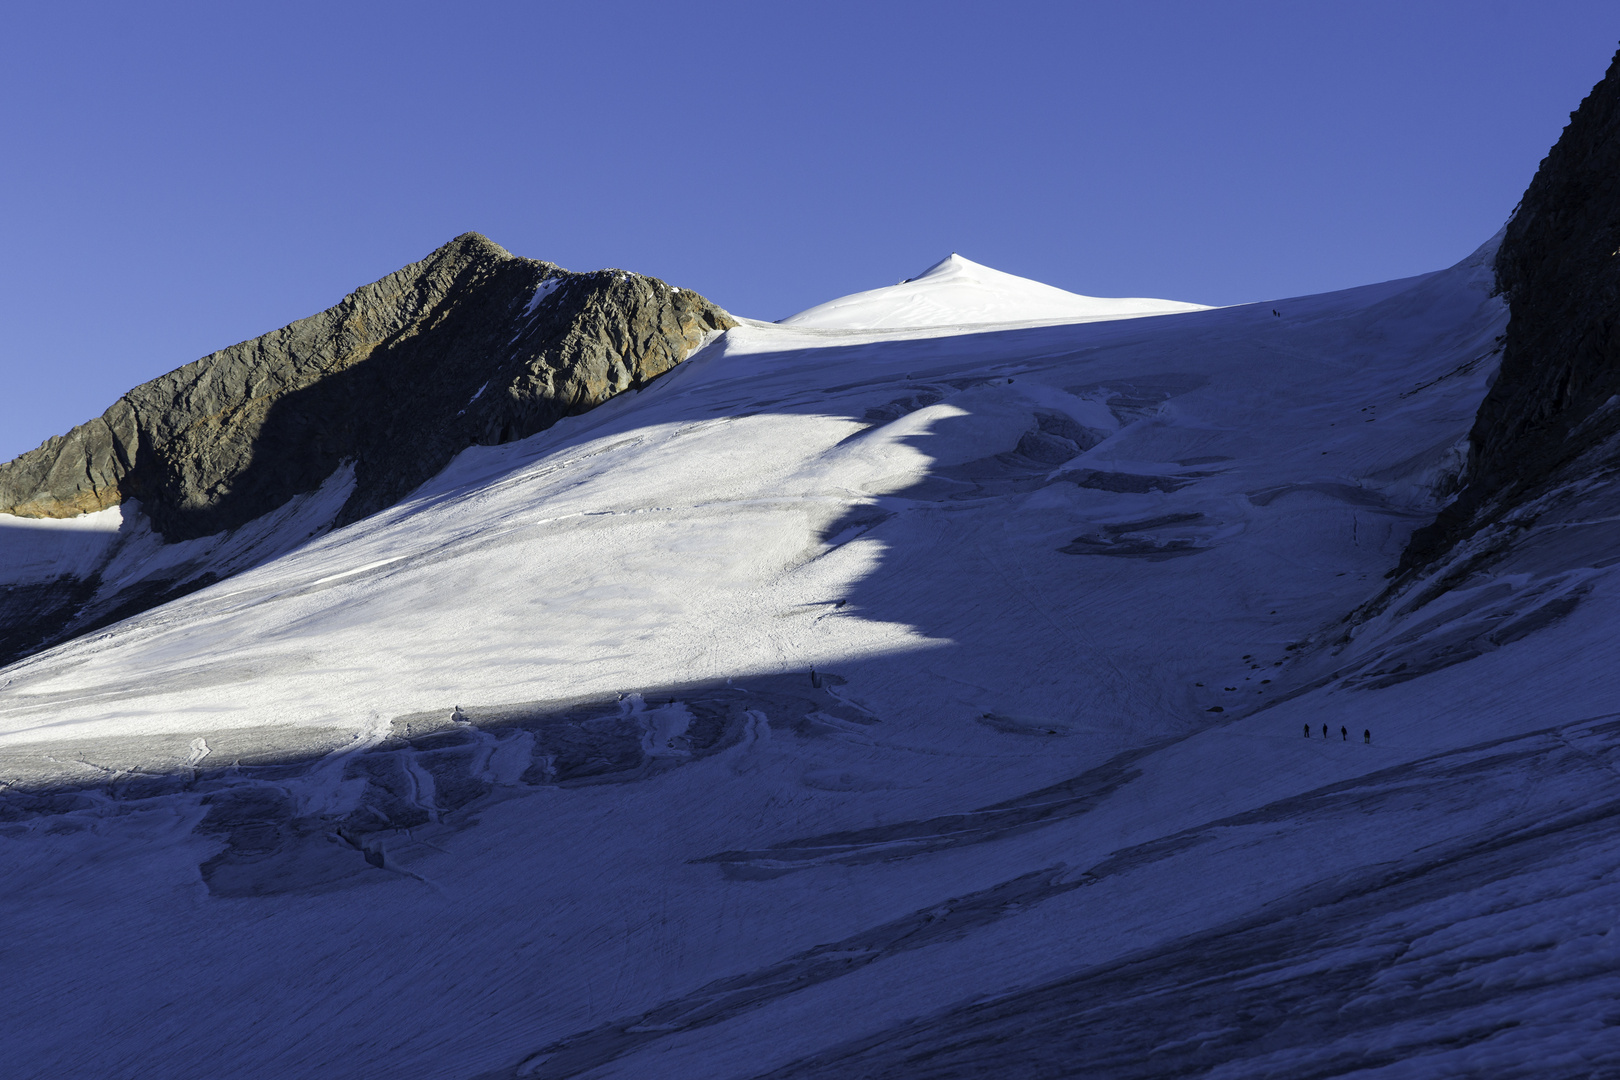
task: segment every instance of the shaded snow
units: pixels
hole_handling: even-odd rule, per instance
[[[178,543],[164,543],[136,499],[101,511],[66,519],[29,519],[0,514],[0,589],[54,588],[82,583],[88,593],[77,601],[80,625],[112,609],[139,590],[154,589],[162,593],[215,580],[278,557],[326,531],[354,490],[354,464],[348,463],[337,468],[317,490],[291,498],[286,504],[237,529]]]
[[[139,511],[134,507],[117,506],[69,518],[28,518],[0,513],[0,584],[13,585],[41,582],[63,575],[88,576],[104,562],[128,516]]]

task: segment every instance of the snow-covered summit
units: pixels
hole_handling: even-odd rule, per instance
[[[835,329],[891,329],[1024,322],[1097,321],[1206,309],[1204,305],[1152,298],[1106,298],[1081,295],[988,267],[953,253],[916,276],[896,285],[850,294],[807,309],[780,321],[797,327]]]

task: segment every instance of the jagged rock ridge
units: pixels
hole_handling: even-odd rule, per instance
[[[23,516],[67,517],[137,499],[167,541],[191,539],[238,527],[317,487],[344,462],[354,462],[357,486],[336,521],[345,524],[387,506],[439,471],[461,449],[523,438],[665,372],[690,354],[708,334],[736,323],[703,297],[654,279],[612,270],[575,274],[549,263],[515,257],[477,233],[467,233],[427,257],[355,292],[325,312],[208,356],[133,389],[99,417],[0,467],[0,512]]]

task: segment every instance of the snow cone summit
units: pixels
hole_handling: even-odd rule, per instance
[[[97,418],[0,468],[0,888],[7,925],[7,1075],[839,1078],[1461,1075],[1569,1078],[1620,1074],[1615,912],[1620,903],[1620,351],[1609,331],[1620,291],[1620,68],[1612,68],[1574,115],[1502,233],[1453,266],[1410,279],[1238,307],[1078,296],[951,256],[906,282],[833,300],[774,324],[737,317],[689,290],[620,270],[574,273],[467,234],[322,313],[137,386]]]

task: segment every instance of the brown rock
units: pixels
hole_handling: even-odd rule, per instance
[[[345,524],[389,505],[438,472],[463,448],[524,438],[661,374],[685,359],[711,333],[737,324],[703,297],[654,279],[613,270],[576,274],[544,262],[514,257],[479,234],[467,233],[414,264],[356,291],[326,312],[208,356],[135,388],[95,419],[0,467],[0,512],[32,517],[66,517],[137,499],[166,540],[189,539],[235,528],[318,486],[344,462],[355,463],[357,486],[337,521]]]

